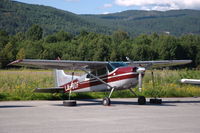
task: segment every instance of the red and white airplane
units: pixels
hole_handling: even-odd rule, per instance
[[[142,87],[142,78],[147,68],[152,68],[169,66],[180,65],[186,64],[191,62],[191,60],[174,60],[152,61],[131,61],[127,58],[130,62],[117,62],[95,61],[84,61],[62,60],[39,60],[29,59],[17,60],[9,64],[11,65],[15,65],[33,67],[42,68],[55,69],[55,75],[56,87],[50,88],[39,88],[35,89],[35,92],[46,92],[55,93],[59,92],[64,93],[69,93],[69,101],[65,101],[65,105],[76,105],[76,101],[70,100],[70,96],[71,92],[95,92],[110,91],[109,96],[103,99],[103,105],[110,105],[111,103],[110,98],[113,92],[113,91],[120,90],[129,89],[134,95],[138,96],[138,104],[146,104],[146,100],[144,96],[139,96],[130,88],[132,88],[139,84],[139,91]],[[83,70],[86,74],[79,76],[75,76],[73,71],[71,75],[66,75],[64,71],[60,69],[77,70]]]

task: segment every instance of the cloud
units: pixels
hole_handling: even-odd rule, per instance
[[[103,12],[102,14],[107,15],[105,14],[110,14],[110,12]]]
[[[200,0],[115,0],[115,4],[122,6],[135,6],[141,8],[139,9],[148,10],[160,10],[162,11],[176,9],[200,9]]]
[[[103,7],[106,8],[110,8],[114,5],[110,4],[104,4]]]

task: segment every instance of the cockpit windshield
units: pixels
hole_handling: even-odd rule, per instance
[[[125,63],[121,62],[110,62],[107,66],[107,67],[109,71],[110,72],[119,67],[129,66]]]

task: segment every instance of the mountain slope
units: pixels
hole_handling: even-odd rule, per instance
[[[106,27],[98,25],[94,23],[90,22],[85,19],[84,19],[77,15],[70,12],[65,11],[50,7],[38,5],[24,4],[25,3],[16,2],[8,0],[1,0],[0,3],[0,28],[5,30],[10,33],[13,34],[20,31],[25,31],[33,24],[37,24],[41,26],[44,30],[45,34],[49,34],[58,31],[62,30],[70,32],[74,34],[78,32],[83,29],[96,32],[105,32]]]
[[[118,13],[103,15],[83,15],[89,19],[93,18],[93,22],[97,22],[110,27],[113,29],[121,29],[129,32],[133,34],[146,33],[159,32],[157,33],[169,32],[174,35],[180,35],[188,33],[200,34],[200,11],[194,10],[173,10],[164,12],[156,11],[139,11],[129,10],[131,11],[126,11]]]
[[[11,34],[14,34],[20,31],[24,32],[33,24],[37,24],[41,26],[44,30],[44,34],[50,34],[62,30],[75,34],[79,33],[81,30],[85,30],[95,32],[109,34],[116,30],[123,30],[127,32],[132,36],[136,36],[142,33],[151,33],[155,32],[160,33],[166,32],[177,36],[190,33],[196,34],[200,34],[200,11],[196,10],[178,10],[162,12],[156,11],[143,11],[131,10],[118,13],[109,14],[105,15],[79,15],[69,12],[50,7],[38,5],[34,5],[17,2],[12,1],[8,0],[0,0],[0,29],[5,30]]]

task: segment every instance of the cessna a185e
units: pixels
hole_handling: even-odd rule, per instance
[[[102,103],[107,106],[111,104],[110,98],[113,92],[113,91],[120,90],[129,89],[132,93],[138,97],[138,104],[146,104],[146,100],[144,96],[137,96],[135,92],[131,88],[135,87],[138,84],[140,91],[142,87],[142,78],[144,75],[146,69],[151,68],[162,67],[187,64],[191,62],[191,60],[174,60],[152,61],[132,61],[128,58],[126,59],[130,62],[117,62],[95,61],[83,61],[61,60],[42,60],[28,59],[16,60],[8,65],[15,65],[33,67],[44,68],[55,69],[55,77],[56,87],[50,88],[36,88],[34,92],[46,92],[55,93],[59,92],[64,93],[69,93],[69,100],[62,103],[65,105],[73,106],[76,105],[76,101],[70,100],[70,96],[71,92],[97,92],[110,91],[109,96],[104,98]],[[66,75],[64,71],[60,69],[77,70],[83,70],[86,74],[79,76],[75,76],[73,71],[71,75]]]

